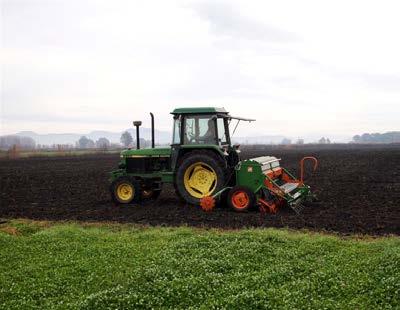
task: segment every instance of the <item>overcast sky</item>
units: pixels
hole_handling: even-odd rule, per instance
[[[400,130],[400,1],[187,1],[111,1],[57,0],[40,1],[1,0],[1,134],[8,134],[23,130],[31,130],[39,133],[60,132],[82,133],[98,129],[120,131],[130,126],[132,120],[140,119],[149,127],[149,111],[155,112],[157,129],[171,130],[171,117],[169,113],[174,107],[195,106],[224,106],[231,114],[257,118],[257,123],[241,125],[241,135],[282,134],[294,137],[306,137],[313,134],[326,135],[338,139],[360,133]]]

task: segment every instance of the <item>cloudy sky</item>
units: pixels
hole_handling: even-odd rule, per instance
[[[294,137],[303,137],[327,135],[338,140],[358,133],[400,130],[400,3],[396,1],[212,1],[161,1],[1,0],[1,134],[8,134],[23,130],[31,130],[39,133],[70,132],[82,133],[98,129],[120,131],[130,126],[132,119],[142,119],[145,126],[149,126],[148,111],[156,113],[157,128],[170,131],[171,126],[170,112],[174,107],[193,106],[223,106],[233,114],[257,118],[257,123],[241,125],[241,135],[282,134]]]

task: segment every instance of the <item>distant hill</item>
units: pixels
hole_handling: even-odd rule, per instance
[[[119,143],[122,132],[97,131],[93,131],[88,133],[84,133],[80,134],[76,133],[67,133],[57,134],[53,133],[47,134],[38,134],[34,132],[30,131],[23,131],[16,134],[18,136],[25,137],[29,137],[35,140],[36,144],[46,145],[61,144],[75,144],[75,142],[79,140],[81,136],[86,136],[86,137],[95,141],[102,137],[106,138],[112,143]],[[171,133],[164,131],[155,130],[155,140],[157,144],[165,144],[170,143],[171,139]],[[147,140],[151,140],[151,128],[140,128],[140,137]],[[136,134],[136,130],[131,128],[126,130],[131,133],[132,136],[135,140]]]
[[[380,133],[365,133],[361,135],[357,135],[353,137],[353,142],[356,143],[400,143],[400,131],[390,131],[392,132]]]

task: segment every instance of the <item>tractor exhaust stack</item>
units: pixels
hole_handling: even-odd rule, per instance
[[[151,144],[152,142],[151,147],[154,148],[155,148],[155,142],[154,127],[154,117],[153,113],[150,112],[151,118]]]
[[[133,124],[136,128],[136,139],[137,149],[140,149],[140,141],[139,128],[142,124],[142,122],[140,121],[134,121]]]

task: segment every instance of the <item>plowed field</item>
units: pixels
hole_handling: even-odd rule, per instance
[[[116,167],[119,159],[118,155],[94,155],[70,157],[32,158],[0,161],[0,186],[1,190],[0,205],[0,218],[25,218],[45,220],[113,221],[135,223],[147,225],[212,227],[229,229],[247,227],[284,227],[335,232],[342,234],[358,233],[375,235],[390,234],[400,235],[400,146],[355,146],[305,147],[292,149],[264,147],[247,148],[242,151],[242,158],[249,158],[264,155],[272,155],[282,158],[281,165],[297,174],[299,161],[303,156],[312,155],[318,157],[320,166],[315,175],[308,181],[319,200],[308,205],[299,217],[290,209],[280,209],[277,214],[262,216],[256,211],[243,214],[235,213],[226,208],[218,208],[210,213],[205,213],[198,207],[186,205],[178,200],[171,186],[165,186],[158,200],[144,205],[114,206],[108,193],[108,172]]]

